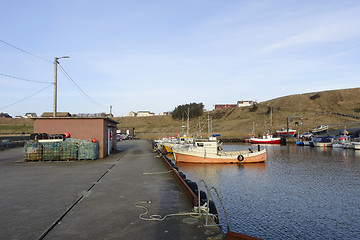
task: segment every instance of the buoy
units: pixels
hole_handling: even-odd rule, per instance
[[[65,136],[65,138],[70,138],[70,134],[67,132],[66,132],[62,134],[66,135]]]

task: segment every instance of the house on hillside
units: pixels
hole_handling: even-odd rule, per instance
[[[127,116],[132,117],[136,117],[137,113],[133,112],[135,111],[130,111]]]
[[[165,115],[169,115],[169,112],[163,112],[159,114],[163,116]]]
[[[30,118],[37,117],[37,114],[35,113],[26,113],[24,116],[24,118]]]
[[[237,103],[237,107],[247,107],[255,105],[257,102],[253,101],[238,101]]]
[[[71,117],[72,115],[68,112],[57,112],[56,115],[56,117]],[[53,112],[45,112],[40,116],[43,117],[53,117]]]
[[[138,111],[137,113],[137,117],[144,117],[151,116],[155,116],[155,113],[153,113],[149,111]]]
[[[0,118],[13,118],[7,113],[5,113],[1,112],[0,114]]]
[[[215,110],[219,109],[223,109],[234,108],[238,106],[235,104],[215,104]]]

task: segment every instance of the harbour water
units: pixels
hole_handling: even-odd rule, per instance
[[[266,163],[239,165],[229,164],[225,165],[209,164],[178,164],[179,170],[186,174],[189,179],[198,182],[204,179],[207,185],[216,187],[227,210],[229,218],[230,230],[255,237],[266,239],[360,239],[360,152],[351,149],[313,148],[309,147],[269,145],[265,146],[268,154]],[[253,148],[257,146],[243,145],[222,145],[225,151]],[[222,225],[226,232],[224,214],[220,211]],[[203,189],[203,185],[199,184],[200,189]]]

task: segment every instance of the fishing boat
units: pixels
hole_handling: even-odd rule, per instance
[[[274,136],[270,134],[266,134],[259,138],[251,137],[249,140],[250,143],[253,144],[280,144],[281,137],[274,137]]]
[[[328,130],[329,126],[327,125],[320,125],[310,131],[311,133],[316,134],[322,133]]]
[[[351,143],[354,145],[354,149],[356,150],[360,150],[360,141],[356,141]]]
[[[290,128],[289,127],[288,132],[286,128],[282,128],[281,130],[276,130],[276,135],[284,136],[288,136],[287,134],[289,131],[289,137],[293,137],[295,135],[296,131],[296,130]]]
[[[228,152],[223,150],[220,143],[218,141],[204,140],[196,140],[192,146],[187,146],[181,147],[177,149],[173,149],[174,158],[176,162],[189,163],[211,163],[215,164],[228,163],[258,163],[266,161],[266,150],[264,149],[261,150],[259,146],[257,150],[234,151]]]
[[[180,147],[192,145],[194,142],[194,138],[192,137],[188,137],[184,136],[182,137],[178,137],[176,141],[167,143],[164,145],[166,145],[167,153],[173,153],[173,149],[180,148]]]
[[[332,142],[332,147],[335,148],[343,148],[344,146],[342,142],[343,141],[338,140],[334,140],[333,144]]]
[[[352,142],[344,142],[343,144],[343,148],[346,149],[354,149],[355,146],[354,145]]]
[[[317,137],[313,139],[313,143],[315,147],[332,147],[333,139],[335,138],[331,137]]]
[[[170,146],[170,144],[175,143],[177,141],[176,137],[171,136],[169,137],[164,138],[157,140],[155,140],[155,142],[157,145],[157,147],[160,151],[165,152],[170,152],[171,154],[172,150]]]
[[[189,145],[193,144],[194,140],[194,138],[192,137],[188,137],[184,136],[182,137],[171,137],[163,138],[162,140],[158,141],[157,140],[158,149],[159,149],[163,152],[168,153],[172,153],[174,148],[176,148],[180,147],[184,145]]]

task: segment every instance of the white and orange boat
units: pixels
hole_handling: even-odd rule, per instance
[[[189,163],[212,163],[216,164],[227,163],[258,163],[266,161],[266,149],[239,151],[230,151],[232,152],[223,151],[220,144],[216,141],[206,140],[195,140],[194,145],[173,149],[174,159],[175,157],[176,162]]]

